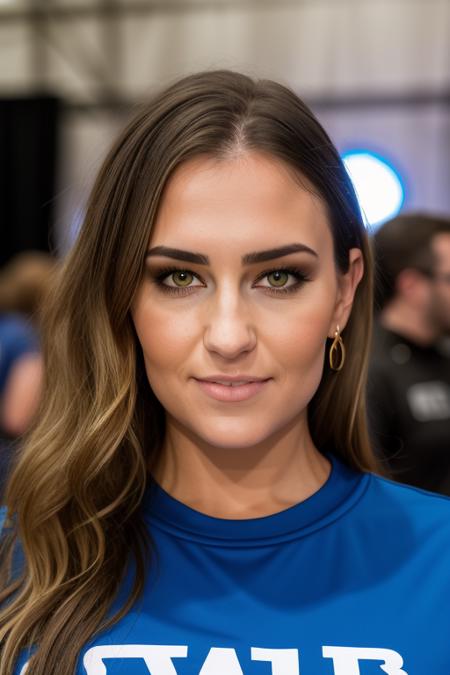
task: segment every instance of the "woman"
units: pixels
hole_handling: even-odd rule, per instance
[[[46,323],[46,385],[40,416],[8,486],[5,553],[20,541],[12,566],[14,579],[5,585],[0,625],[3,654],[0,675],[18,672],[31,654],[27,674],[246,675],[271,672],[277,675],[363,675],[381,670],[389,675],[448,674],[450,666],[447,626],[450,503],[444,498],[401,486],[381,477],[367,438],[363,393],[370,336],[372,285],[370,252],[354,192],[335,147],[310,111],[289,89],[268,80],[256,81],[235,72],[215,71],[187,76],[159,94],[136,116],[111,150],[96,181],[81,234],[65,265]]]

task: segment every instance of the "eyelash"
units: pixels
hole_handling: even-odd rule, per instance
[[[284,266],[271,269],[261,274],[256,281],[259,281],[274,272],[285,272],[290,274],[297,279],[297,283],[285,288],[278,288],[265,287],[265,290],[274,295],[282,295],[297,292],[304,282],[311,280],[300,268],[294,267],[288,267]],[[176,267],[167,267],[161,268],[154,274],[153,280],[161,291],[173,295],[182,296],[190,294],[191,287],[179,287],[179,288],[168,286],[162,281],[173,272],[185,272],[190,274],[199,279],[198,275],[188,269]]]

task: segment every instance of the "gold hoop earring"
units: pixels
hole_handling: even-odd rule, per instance
[[[330,368],[334,371],[340,371],[344,365],[345,357],[345,347],[342,339],[340,333],[339,326],[337,325],[333,342],[330,348],[329,353],[329,360]],[[339,346],[339,361],[340,362],[336,363],[336,356]]]

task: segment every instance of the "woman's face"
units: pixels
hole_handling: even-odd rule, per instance
[[[168,426],[173,422],[192,436],[215,447],[243,447],[256,444],[283,430],[285,426],[304,422],[307,407],[321,380],[327,336],[333,337],[337,323],[342,331],[350,312],[354,291],[363,271],[360,249],[351,249],[349,273],[339,275],[334,264],[332,238],[324,206],[319,199],[296,182],[283,163],[264,154],[253,151],[225,160],[200,157],[181,165],[168,183],[149,242],[145,273],[132,305],[132,317],[143,352],[150,386],[166,411]],[[214,399],[197,380],[220,375],[251,376],[268,380],[251,397],[238,401],[226,401]],[[192,262],[150,252],[156,247],[166,247],[200,255],[202,262]],[[285,255],[279,252],[265,261],[245,260],[249,255],[294,246],[300,249]]]

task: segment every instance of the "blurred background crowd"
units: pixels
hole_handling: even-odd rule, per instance
[[[232,68],[253,76],[273,78],[292,87],[314,111],[340,151],[355,186],[376,257],[376,321],[368,383],[368,416],[373,445],[393,479],[450,496],[450,0],[0,0],[0,500],[7,473],[21,440],[36,414],[43,374],[39,338],[40,311],[59,264],[75,240],[95,173],[114,137],[143,99],[179,76],[202,69]]]

